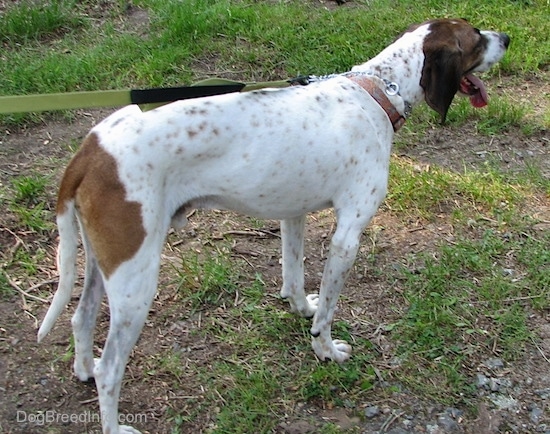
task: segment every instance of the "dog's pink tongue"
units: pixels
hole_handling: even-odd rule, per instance
[[[470,94],[470,102],[474,107],[479,108],[486,106],[488,103],[488,96],[484,85],[482,81],[478,78],[472,74],[468,74],[466,78],[471,82],[471,84],[477,88],[474,92]]]

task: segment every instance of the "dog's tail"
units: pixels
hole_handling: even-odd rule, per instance
[[[78,245],[78,226],[75,211],[75,202],[74,199],[63,202],[63,206],[58,206],[57,221],[59,236],[59,244],[57,252],[57,266],[59,273],[59,284],[49,309],[40,327],[37,338],[39,342],[47,335],[70,300],[76,277],[76,265]],[[63,209],[62,213],[59,209]]]

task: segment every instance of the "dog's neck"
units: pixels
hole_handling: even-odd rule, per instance
[[[376,56],[365,63],[352,68],[352,72],[361,72],[381,78],[386,83],[396,83],[398,86],[398,93],[406,104],[413,106],[424,100],[424,91],[420,85],[424,61],[423,48],[424,39],[429,32],[428,26],[421,26],[414,31],[406,33]]]
[[[386,113],[392,125],[395,132],[403,126],[410,111],[410,107],[398,94],[398,85],[392,82],[388,82],[368,73],[348,73],[343,75],[357,84],[370,94]]]

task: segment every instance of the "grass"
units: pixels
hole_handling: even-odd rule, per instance
[[[268,303],[265,296],[265,284],[258,275],[247,277],[238,275],[239,266],[228,257],[230,250],[222,245],[209,258],[197,253],[187,255],[176,268],[178,293],[187,304],[206,313],[214,309],[217,315],[208,315],[201,330],[195,332],[197,337],[229,346],[232,352],[214,360],[205,368],[198,368],[200,384],[208,385],[202,399],[196,402],[190,415],[173,414],[174,432],[180,431],[199,414],[215,407],[214,427],[211,432],[220,433],[249,432],[271,432],[288,411],[288,404],[297,395],[305,402],[324,402],[332,406],[355,407],[374,385],[376,377],[370,362],[372,355],[369,350],[359,354],[344,366],[319,362],[313,358],[304,358],[304,354],[310,351],[309,321],[295,316]],[[151,375],[169,371],[173,377],[186,376],[181,368],[183,364],[177,353],[170,352],[154,362]],[[338,321],[333,327],[337,338],[352,339],[347,324]],[[366,350],[373,347],[368,340],[358,338],[354,344]],[[335,425],[327,423],[322,432],[339,432]]]
[[[528,325],[528,313],[533,309],[547,309],[550,287],[548,278],[549,266],[547,248],[550,238],[547,233],[538,239],[525,234],[513,235],[487,229],[479,239],[460,239],[451,245],[443,244],[431,255],[422,254],[415,257],[416,264],[410,264],[405,273],[405,295],[410,306],[406,314],[394,329],[399,346],[399,353],[404,365],[402,381],[421,391],[435,374],[446,387],[442,389],[434,388],[432,393],[445,402],[469,401],[476,396],[464,374],[464,366],[475,370],[476,354],[495,353],[509,361],[513,361],[523,356],[525,347],[534,337],[533,332]],[[509,268],[509,263],[515,263],[514,268]]]
[[[483,171],[473,171],[469,170],[462,173],[453,172],[441,167],[426,165],[404,158],[393,158],[390,167],[390,184],[385,206],[396,213],[418,215],[428,219],[433,218],[439,213],[455,207],[461,216],[467,213],[474,216],[482,211],[489,211],[495,216],[499,216],[509,221],[515,213],[509,211],[521,205],[524,197],[532,191],[532,184],[527,183],[527,179],[523,178],[524,183],[512,182],[501,172],[486,164]]]
[[[296,408],[326,409],[341,407],[356,415],[373,396],[385,401],[403,389],[412,390],[419,398],[449,405],[473,406],[476,396],[471,377],[481,358],[497,355],[510,362],[521,360],[524,349],[539,339],[531,326],[531,314],[548,310],[550,297],[550,235],[535,228],[534,204],[549,200],[550,182],[543,168],[532,163],[517,171],[505,172],[490,160],[476,169],[457,171],[395,155],[392,159],[390,185],[384,210],[405,224],[410,221],[453,226],[452,238],[438,237],[430,247],[396,260],[402,267],[380,267],[377,245],[369,252],[369,269],[374,279],[403,298],[394,308],[397,315],[384,330],[391,343],[391,368],[359,318],[338,319],[333,326],[335,337],[354,342],[352,361],[342,366],[315,360],[310,349],[309,321],[290,315],[285,304],[272,295],[277,285],[265,270],[265,257],[235,258],[233,239],[204,241],[198,250],[184,249],[170,267],[168,289],[186,309],[169,308],[158,329],[165,327],[172,314],[179,320],[202,314],[202,327],[189,331],[194,339],[202,339],[221,347],[217,358],[195,366],[188,364],[185,352],[163,347],[158,355],[142,361],[147,382],[160,377],[175,390],[187,386],[204,391],[184,409],[173,403],[168,411],[172,432],[181,432],[197,421],[210,417],[209,433],[273,432],[283,418],[300,413]],[[0,93],[18,94],[175,85],[214,75],[243,80],[269,80],[304,74],[321,74],[342,71],[373,56],[412,22],[435,16],[467,16],[476,26],[497,28],[512,35],[512,46],[502,63],[484,78],[492,80],[514,75],[518,81],[533,74],[547,74],[550,50],[546,0],[437,2],[433,0],[392,2],[388,0],[351,2],[345,7],[325,8],[311,2],[295,1],[134,0],[132,5],[147,11],[148,21],[126,25],[131,14],[122,0],[105,7],[106,1],[18,2],[0,15],[0,40],[3,45],[0,66]],[[9,231],[29,245],[0,252],[4,269],[0,275],[0,296],[3,301],[15,295],[6,278],[14,274],[23,282],[39,279],[52,254],[49,244],[36,242],[53,234],[53,176],[30,171],[20,176],[1,178],[0,201],[8,217]],[[505,95],[494,95],[489,108],[475,112],[466,99],[456,99],[449,113],[447,129],[456,130],[472,122],[481,141],[512,132],[520,138],[542,133],[548,128],[548,109],[538,118],[529,117],[529,103],[519,104]],[[409,144],[430,128],[439,128],[437,114],[420,106],[396,140]],[[0,117],[4,131],[48,119],[48,115]],[[318,433],[341,432],[334,422],[321,422]],[[248,220],[248,227],[262,228],[262,220]]]
[[[54,228],[51,222],[52,216],[50,210],[49,199],[47,195],[47,190],[51,183],[50,177],[36,173],[29,175],[25,175],[13,178],[11,181],[11,188],[3,192],[0,200],[7,202],[8,209],[16,215],[22,225],[34,232],[45,232]]]
[[[63,0],[44,3],[37,3],[29,1],[24,1],[15,7],[11,7],[0,16],[0,41],[4,42],[12,46],[24,44],[33,41],[48,39],[61,36],[71,30],[76,30],[84,26],[85,22],[84,18],[76,11],[76,1],[70,0]]]
[[[0,68],[0,88],[3,94],[9,94],[120,88],[131,86],[154,86],[188,82],[200,75],[214,72],[197,68],[204,61],[214,65],[217,73],[236,75],[241,79],[278,79],[301,74],[321,74],[347,70],[351,65],[363,62],[377,52],[412,22],[420,21],[432,16],[468,16],[476,25],[496,27],[511,34],[515,44],[523,49],[511,51],[493,74],[533,70],[545,66],[540,63],[549,58],[548,39],[550,32],[548,21],[541,18],[547,6],[543,0],[530,2],[490,2],[483,8],[475,2],[446,3],[444,7],[427,0],[416,2],[413,9],[408,2],[370,1],[367,12],[358,13],[356,8],[341,8],[331,11],[302,2],[267,2],[190,0],[185,2],[158,0],[141,0],[133,3],[149,10],[150,20],[147,39],[134,32],[121,32],[111,24],[100,26],[86,16],[86,8],[68,0],[51,2],[45,7],[26,2],[8,9],[0,21],[0,34],[7,44],[7,50]],[[112,8],[118,20],[125,20],[125,7]],[[379,30],[372,32],[372,17],[377,19]],[[42,16],[46,12],[53,17],[44,20],[32,17]],[[488,14],[481,9],[495,9]],[[40,49],[45,42],[48,50]]]

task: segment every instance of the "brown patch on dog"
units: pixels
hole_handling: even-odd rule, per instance
[[[106,277],[110,276],[120,264],[134,256],[139,249],[146,235],[141,216],[141,204],[134,201],[126,201],[126,189],[119,178],[116,160],[100,146],[96,135],[92,133],[85,139],[81,148],[68,165],[63,177],[58,195],[57,214],[66,213],[66,203],[74,198],[81,223],[96,256],[100,267]]]

